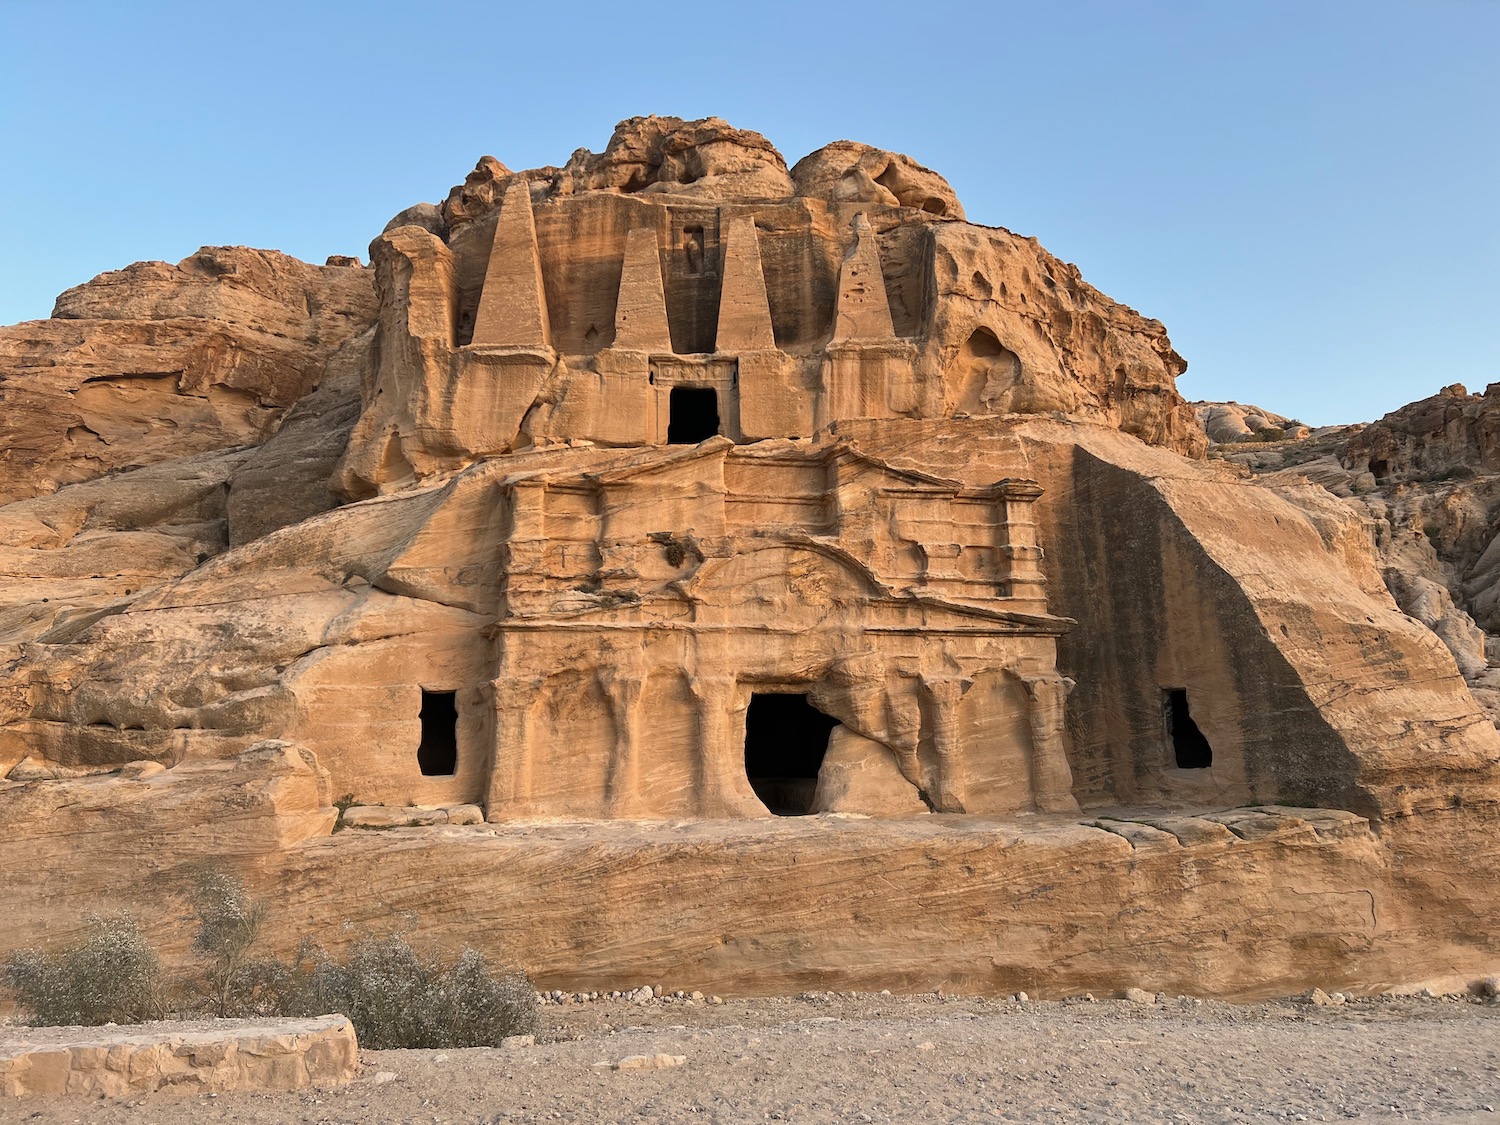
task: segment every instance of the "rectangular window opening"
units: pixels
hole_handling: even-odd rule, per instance
[[[678,386],[671,388],[669,396],[669,419],[667,443],[695,445],[719,433],[720,421],[716,390],[712,388]]]
[[[417,757],[421,774],[425,776],[452,776],[456,773],[457,759],[457,720],[456,691],[430,691],[423,688],[420,714],[421,736]]]
[[[1182,687],[1162,690],[1164,724],[1176,767],[1180,769],[1206,769],[1212,765],[1212,748],[1192,717],[1189,708],[1187,690]]]

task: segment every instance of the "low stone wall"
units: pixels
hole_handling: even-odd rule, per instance
[[[354,1026],[344,1016],[332,1015],[308,1019],[222,1020],[153,1023],[125,1026],[49,1028],[18,1027],[0,1029],[0,1097],[71,1094],[118,1097],[169,1089],[198,1093],[244,1090],[290,1090],[349,1081],[359,1065]]]

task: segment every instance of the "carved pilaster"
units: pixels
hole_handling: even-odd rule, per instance
[[[1007,479],[996,483],[994,490],[999,511],[999,550],[1001,570],[998,593],[1002,596],[1032,602],[1037,611],[1046,610],[1046,580],[1040,565],[1045,553],[1038,544],[1034,519],[1034,504],[1044,491],[1035,481]]]
[[[610,816],[627,817],[638,812],[641,804],[640,783],[640,753],[641,703],[644,692],[644,680],[632,670],[615,667],[611,670],[604,684],[611,709],[615,734],[606,782],[605,805]]]
[[[928,764],[926,794],[936,812],[965,812],[965,779],[958,719],[959,704],[964,693],[964,681],[952,679],[923,680],[922,691],[925,726],[923,745],[932,752]]]
[[[700,755],[699,800],[699,815],[707,817],[748,817],[768,815],[767,811],[755,797],[745,774],[743,745],[735,719],[735,705],[738,693],[736,680],[726,677],[699,677],[692,680],[692,690],[697,702]]]
[[[489,821],[513,819],[528,812],[532,794],[532,771],[530,729],[530,711],[541,685],[538,680],[518,679],[503,673],[490,684],[494,709],[494,762],[486,807]]]
[[[1040,812],[1076,812],[1079,806],[1072,792],[1072,775],[1067,756],[1065,717],[1066,700],[1074,685],[1072,680],[1058,676],[1037,676],[1021,678],[1030,702],[1029,715],[1033,746],[1032,761],[1032,786],[1035,805]]]

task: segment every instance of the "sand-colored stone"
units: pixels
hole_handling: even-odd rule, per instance
[[[369,270],[349,267],[314,267],[278,253],[235,247],[205,248],[177,265],[142,263],[99,277],[60,296],[52,319],[0,328],[0,503],[50,492],[59,486],[209,450],[255,444],[269,437],[282,414],[317,384],[331,355],[371,325],[376,308]]]
[[[377,301],[327,341],[286,333],[300,379],[275,432],[170,452],[147,441],[141,468],[0,505],[0,804],[11,828],[0,843],[0,948],[68,937],[83,904],[146,907],[209,855],[228,860],[278,905],[269,940],[288,953],[302,936],[403,913],[557,984],[658,979],[670,965],[726,992],[887,985],[1110,992],[1133,985],[1224,996],[1411,977],[1424,958],[1458,973],[1494,963],[1500,736],[1470,689],[1483,647],[1400,529],[1416,516],[1352,504],[1373,465],[1324,464],[1350,495],[1218,459],[1173,382],[1184,367],[1159,324],[1109,300],[1031,240],[966,222],[941,177],[891,153],[838,143],[788,171],[768,142],[720,122],[624,121],[604,153],[518,174],[487,158],[442,207],[409,208],[371,244],[372,268],[326,267],[307,283],[373,285]],[[121,276],[122,309],[166,309],[151,270]],[[171,954],[186,943],[170,911],[148,922]],[[1441,440],[1469,449],[1467,399]],[[142,402],[141,415],[166,427],[180,404]],[[1260,441],[1229,456],[1295,458]]]
[[[965,217],[963,208],[952,189],[943,177],[906,156],[850,141],[837,141],[805,157],[792,168],[791,175],[799,195],[826,199],[832,202],[866,203],[914,208],[934,216],[961,220]]]
[[[840,269],[833,336],[839,342],[888,340],[896,335],[892,319],[875,235],[867,217],[860,213],[855,219],[853,227],[853,241]]]
[[[543,287],[529,187],[524,181],[515,181],[507,191],[496,227],[482,294],[475,317],[473,343],[482,346],[547,347],[550,341],[546,299]]]
[[[658,239],[655,230],[643,227],[631,231],[627,239],[615,319],[614,347],[649,352],[671,352],[671,340],[662,279]]]
[[[928,990],[1057,997],[1143,985],[1153,991],[1246,998],[1296,992],[1315,979],[1328,989],[1366,991],[1436,973],[1481,976],[1495,956],[1483,938],[1494,888],[1478,873],[1497,860],[1495,818],[1450,809],[1390,820],[1378,834],[1366,819],[1347,812],[1270,806],[1168,815],[1132,808],[1022,819],[957,816],[787,818],[717,822],[404,827],[300,836],[265,850],[265,805],[233,826],[263,846],[237,866],[269,901],[267,946],[289,955],[312,932],[336,951],[361,930],[397,915],[423,919],[423,933],[453,944],[471,943],[502,963],[524,967],[541,987],[609,989],[632,980],[679,981],[726,996],[787,993],[807,988]],[[24,833],[44,814],[51,830],[26,852],[13,838],[0,843],[0,858],[27,857],[26,880],[0,885],[10,942],[64,944],[79,931],[78,911],[43,890],[47,880],[68,879],[75,898],[134,908],[169,955],[185,953],[189,935],[163,907],[162,887],[188,887],[194,864],[221,855],[227,827],[214,818],[227,792],[201,787],[196,805],[164,807],[174,782],[92,779],[28,784],[21,795],[56,793],[18,822]],[[113,788],[127,815],[100,815],[99,795]],[[146,861],[120,865],[120,854],[142,855]],[[584,872],[592,893],[576,892]]]
[[[1185,366],[1159,326],[1090,289],[1072,267],[1003,229],[970,226],[942,178],[895,154],[844,144],[829,146],[796,184],[764,139],[719,123],[643,117],[622,123],[604,154],[579,153],[568,166],[515,173],[488,157],[448,199],[446,226],[436,226],[415,212],[372,244],[373,266],[383,300],[375,351],[381,368],[365,386],[364,409],[337,480],[347,497],[361,497],[449,473],[488,456],[573,440],[616,446],[665,442],[670,393],[676,385],[716,390],[724,434],[738,441],[808,436],[842,418],[940,417],[1057,411],[1085,417],[1194,456],[1205,447],[1203,431],[1172,385]],[[626,244],[656,231],[671,347],[642,347],[619,335],[621,309],[646,299],[653,341],[661,336],[649,279]],[[857,166],[898,186],[862,195],[831,190],[828,177]],[[635,353],[674,354],[673,361],[644,369]],[[502,332],[495,327],[498,310],[520,321]]]
[[[1489,662],[1500,654],[1500,550],[1494,549],[1496,520],[1500,517],[1500,457],[1495,456],[1495,386],[1476,396],[1457,383],[1373,422],[1299,431],[1290,426],[1275,442],[1223,446],[1216,454],[1258,474],[1258,479],[1309,510],[1334,509],[1362,523],[1377,553],[1385,584],[1402,610],[1432,630],[1449,649],[1474,694],[1493,718],[1500,719],[1500,673]],[[1278,417],[1256,408],[1198,403],[1200,415],[1249,411],[1273,421]]]
[[[0,1097],[17,1098],[40,1095],[120,1098],[162,1091],[203,1095],[242,1091],[283,1091],[341,1084],[353,1079],[359,1062],[354,1028],[343,1015],[296,1019],[228,1020],[112,1026],[101,1028],[8,1028],[0,1034]]]
[[[898,763],[886,746],[840,725],[832,733],[817,779],[817,787],[812,807],[815,812],[854,813],[875,816],[922,815],[930,811],[914,785],[902,775]]]
[[[758,240],[753,216],[741,213],[730,220],[724,255],[724,268],[718,317],[715,350],[722,352],[740,352],[775,349],[775,341]]]
[[[1310,428],[1294,419],[1254,406],[1232,402],[1226,403],[1198,402],[1192,404],[1210,441],[1221,443],[1233,443],[1267,438],[1296,440],[1309,434]]]

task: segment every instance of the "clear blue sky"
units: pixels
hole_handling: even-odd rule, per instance
[[[417,200],[439,200],[485,152],[516,168],[563,162],[575,147],[602,148],[616,120],[637,114],[716,115],[767,135],[791,161],[828,141],[846,137],[905,152],[948,176],[973,220],[1033,235],[1110,295],[1164,321],[1191,368],[1179,385],[1189,398],[1238,398],[1317,423],[1368,419],[1456,380],[1478,389],[1500,377],[1500,3],[1495,0],[1173,0],[882,4],[408,3],[0,0],[0,324],[47,315],[57,291],[138,259],[180,260],[205,243],[278,248],[311,261],[364,250],[392,214]]]

